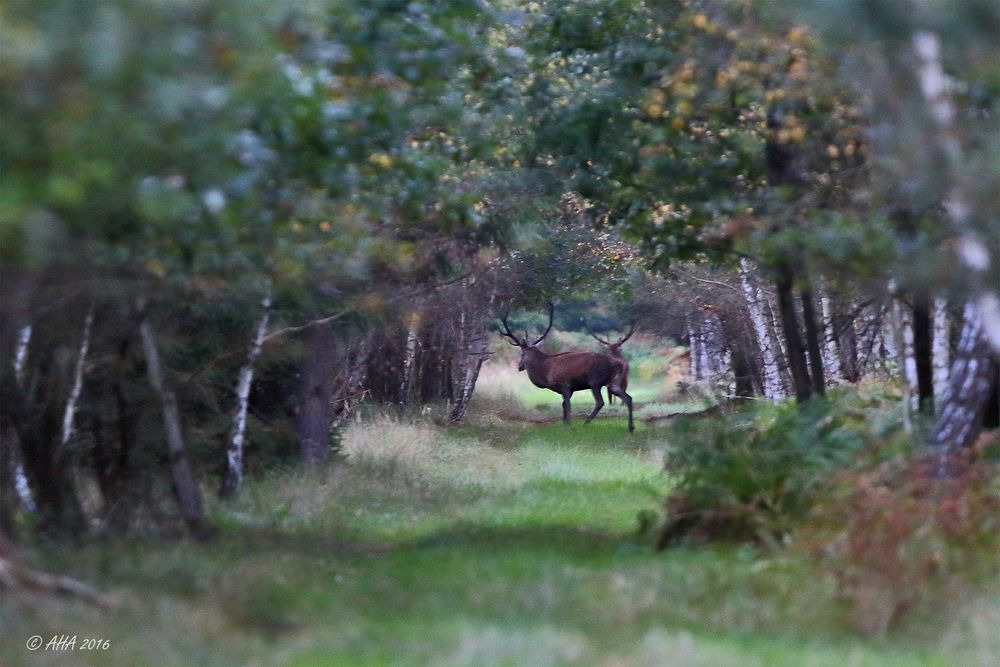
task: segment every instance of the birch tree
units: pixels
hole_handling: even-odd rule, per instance
[[[260,304],[260,312],[254,330],[254,335],[244,364],[240,370],[236,390],[237,405],[233,419],[233,424],[227,443],[225,461],[225,467],[219,492],[220,497],[228,497],[234,494],[243,481],[244,446],[249,397],[253,379],[255,365],[261,350],[264,337],[266,333],[270,314],[271,296],[269,288],[262,298]]]
[[[422,319],[419,304],[409,316],[405,344],[403,365],[399,393],[400,407],[404,406],[408,403],[411,388],[416,370],[416,359],[419,342],[418,336]]]
[[[938,413],[943,403],[948,384],[950,356],[951,352],[949,339],[950,327],[950,317],[947,306],[947,301],[942,298],[934,298],[932,355],[933,363],[933,379],[935,403]]]
[[[957,238],[956,249],[970,293],[970,301],[964,306],[962,330],[942,408],[929,441],[942,452],[943,457],[974,442],[980,428],[982,412],[990,390],[991,354],[1000,353],[1000,300],[997,296],[997,286],[985,283],[992,259],[988,249],[973,226],[971,204],[960,177],[963,155],[955,122],[955,113],[941,61],[939,37],[933,32],[916,32],[912,39],[918,64],[917,70],[921,91],[937,131],[936,142],[947,163],[950,186],[945,199],[945,208],[951,228]]]
[[[829,296],[822,294],[820,298],[823,336],[823,362],[831,377],[843,376],[840,359],[837,333]]]

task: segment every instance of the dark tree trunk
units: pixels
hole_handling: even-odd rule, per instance
[[[860,380],[861,373],[858,355],[858,338],[853,316],[840,312],[845,304],[838,300],[834,307],[833,326],[840,364],[842,378],[848,382],[855,383]]]
[[[751,366],[747,358],[747,349],[742,345],[734,345],[731,350],[731,365],[735,380],[735,395],[739,398],[749,398],[754,396],[753,375],[751,371]]]
[[[330,430],[332,425],[331,404],[334,374],[337,360],[336,337],[331,324],[313,325],[306,335],[307,354],[301,370],[297,425],[300,455],[307,463],[318,463],[326,458],[330,449]]]
[[[987,429],[995,429],[1000,428],[1000,360],[995,357],[992,361],[992,384],[984,411],[983,418],[983,427]]]
[[[949,378],[949,382],[942,408],[929,440],[930,445],[940,452],[942,464],[941,471],[945,471],[950,455],[974,443],[982,426],[982,417],[990,394],[994,360],[988,342],[983,334],[981,321],[974,305],[969,303],[964,308],[962,331]]]
[[[795,309],[793,289],[793,271],[786,265],[781,265],[778,269],[775,281],[780,320],[786,343],[786,356],[793,383],[793,387],[797,402],[802,403],[806,401],[811,397],[812,389],[811,381],[807,370],[805,351],[801,337],[799,325]]]
[[[144,318],[139,326],[139,333],[150,382],[160,401],[165,434],[168,459],[170,466],[173,486],[182,518],[193,535],[198,536],[204,534],[202,493],[186,454],[179,409],[174,391],[167,383],[160,360],[157,344],[148,320]],[[141,304],[138,311],[144,310]]]
[[[813,295],[810,288],[801,288],[800,294],[806,341],[812,390],[819,395],[825,395],[825,383],[820,336],[820,329],[817,325],[815,313]]]
[[[15,519],[19,504],[16,486],[16,472],[17,460],[15,455],[16,437],[12,424],[9,424],[2,413],[0,413],[0,534],[7,536],[15,536],[17,527]]]
[[[916,367],[918,390],[918,410],[923,414],[934,415],[933,361],[932,356],[932,324],[931,301],[926,291],[919,289],[913,297],[912,320],[914,347],[914,355]]]

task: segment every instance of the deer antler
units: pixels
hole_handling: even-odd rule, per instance
[[[592,337],[596,340],[601,344],[607,346],[611,346],[610,342],[601,338],[595,334],[593,330],[589,326],[585,319],[586,318],[581,317],[580,320],[584,327],[591,337]]]
[[[625,343],[634,333],[636,329],[636,321],[634,318],[630,323],[630,327],[628,332],[623,337],[619,339],[615,345],[621,345]]]
[[[514,346],[521,346],[522,344],[515,334],[511,331],[507,319],[509,313],[507,309],[505,308],[500,318],[504,329],[500,333],[507,338],[509,338],[508,343]]]
[[[554,306],[551,301],[546,301],[547,306],[548,310],[548,314],[549,320],[548,325],[543,334],[536,340],[530,344],[533,346],[538,345],[548,334],[553,326]]]

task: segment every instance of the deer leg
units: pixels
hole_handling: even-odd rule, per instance
[[[571,392],[567,391],[562,391],[563,401],[563,421],[569,424],[570,418],[570,404]]]
[[[602,398],[601,387],[592,387],[592,391],[595,401],[595,406],[593,410],[584,423],[589,423],[598,413],[604,405],[604,402]]]
[[[613,397],[613,393],[610,387],[608,387],[607,392],[608,398],[607,396],[607,401],[609,405],[613,405],[614,402]]]
[[[627,407],[628,411],[628,430],[630,433],[634,431],[633,412],[633,405],[631,396],[620,386],[609,386],[609,391],[620,397]]]

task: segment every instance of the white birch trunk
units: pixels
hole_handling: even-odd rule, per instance
[[[932,355],[933,359],[933,379],[935,402],[939,412],[947,389],[949,375],[950,351],[949,337],[950,325],[950,318],[947,308],[947,300],[940,298],[934,299]]]
[[[903,425],[905,433],[910,433],[912,429],[911,418],[911,387],[903,371],[906,361],[904,347],[903,322],[899,300],[893,297],[891,305],[891,321],[892,335],[902,376],[901,380],[902,392]]]
[[[909,387],[911,399],[912,409],[916,410],[919,393],[914,340],[912,309],[903,307],[901,303],[899,306],[903,340],[903,351],[904,365],[901,370],[904,379]]]
[[[33,330],[32,325],[28,324],[21,328],[19,332],[13,365],[16,380],[19,385],[23,382],[24,370],[27,358],[27,353]]]
[[[788,396],[794,394],[794,389],[788,364],[784,337],[779,334],[778,322],[773,301],[762,289],[758,287],[757,294],[763,306],[765,322],[772,345],[773,351],[778,367],[783,390],[783,396]]]
[[[82,338],[74,371],[74,381],[67,402],[64,414],[61,441],[62,447],[66,447],[72,437],[76,408],[82,389],[84,366],[89,348],[93,318],[93,306],[90,306],[87,311]]]
[[[403,375],[400,387],[400,404],[405,406],[408,402],[410,390],[412,385],[415,363],[419,329],[421,321],[420,311],[415,311],[410,315],[405,348]]]
[[[248,408],[248,401],[254,374],[255,363],[260,353],[268,325],[271,300],[270,289],[261,300],[260,306],[261,312],[256,325],[253,339],[244,365],[240,370],[236,389],[237,407],[234,415],[233,424],[226,451],[226,467],[219,493],[223,497],[232,495],[242,483],[244,467],[244,447]]]
[[[698,324],[697,332],[699,343],[699,367],[702,381],[710,380],[713,370],[711,365],[709,349],[709,338],[706,331],[706,325],[703,318]]]
[[[23,463],[20,458],[20,452],[17,452],[18,456],[15,462],[15,488],[20,502],[25,510],[29,512],[33,512],[37,509],[27,478],[24,468]]]
[[[970,199],[957,175],[963,168],[963,157],[955,121],[955,112],[948,90],[948,82],[941,63],[940,41],[936,33],[923,31],[913,34],[913,45],[918,61],[918,76],[922,93],[937,127],[937,142],[947,159],[952,173],[948,175],[952,183],[944,204],[953,230],[958,236],[957,251],[975,301],[982,334],[995,353],[1000,352],[1000,298],[997,293],[997,286],[986,283],[991,260],[989,249],[972,225],[972,213]]]
[[[822,329],[824,337],[823,360],[826,378],[828,383],[835,378],[842,377],[840,360],[838,352],[837,341],[830,300],[826,295],[821,294],[820,299],[822,323]]]
[[[14,443],[13,448],[13,463],[15,482],[15,488],[22,507],[27,511],[34,512],[36,507],[24,468],[20,450],[20,443]],[[15,380],[19,386],[23,383],[27,354],[33,330],[32,324],[24,325],[19,331],[13,364]]]
[[[947,472],[948,456],[954,451],[969,446],[975,441],[982,424],[982,414],[986,399],[990,392],[991,374],[990,345],[984,334],[976,303],[970,301],[964,307],[962,332],[949,377],[949,381],[940,412],[929,441],[932,446],[939,447],[941,452],[941,472]]]
[[[897,329],[901,334],[901,327],[896,327],[894,317],[895,299],[892,303],[889,308],[890,314],[890,318],[882,317],[882,326],[880,332],[880,340],[885,352],[885,359],[892,359],[898,362],[902,374],[905,360],[899,355],[902,348],[902,335],[897,340],[896,335]]]

